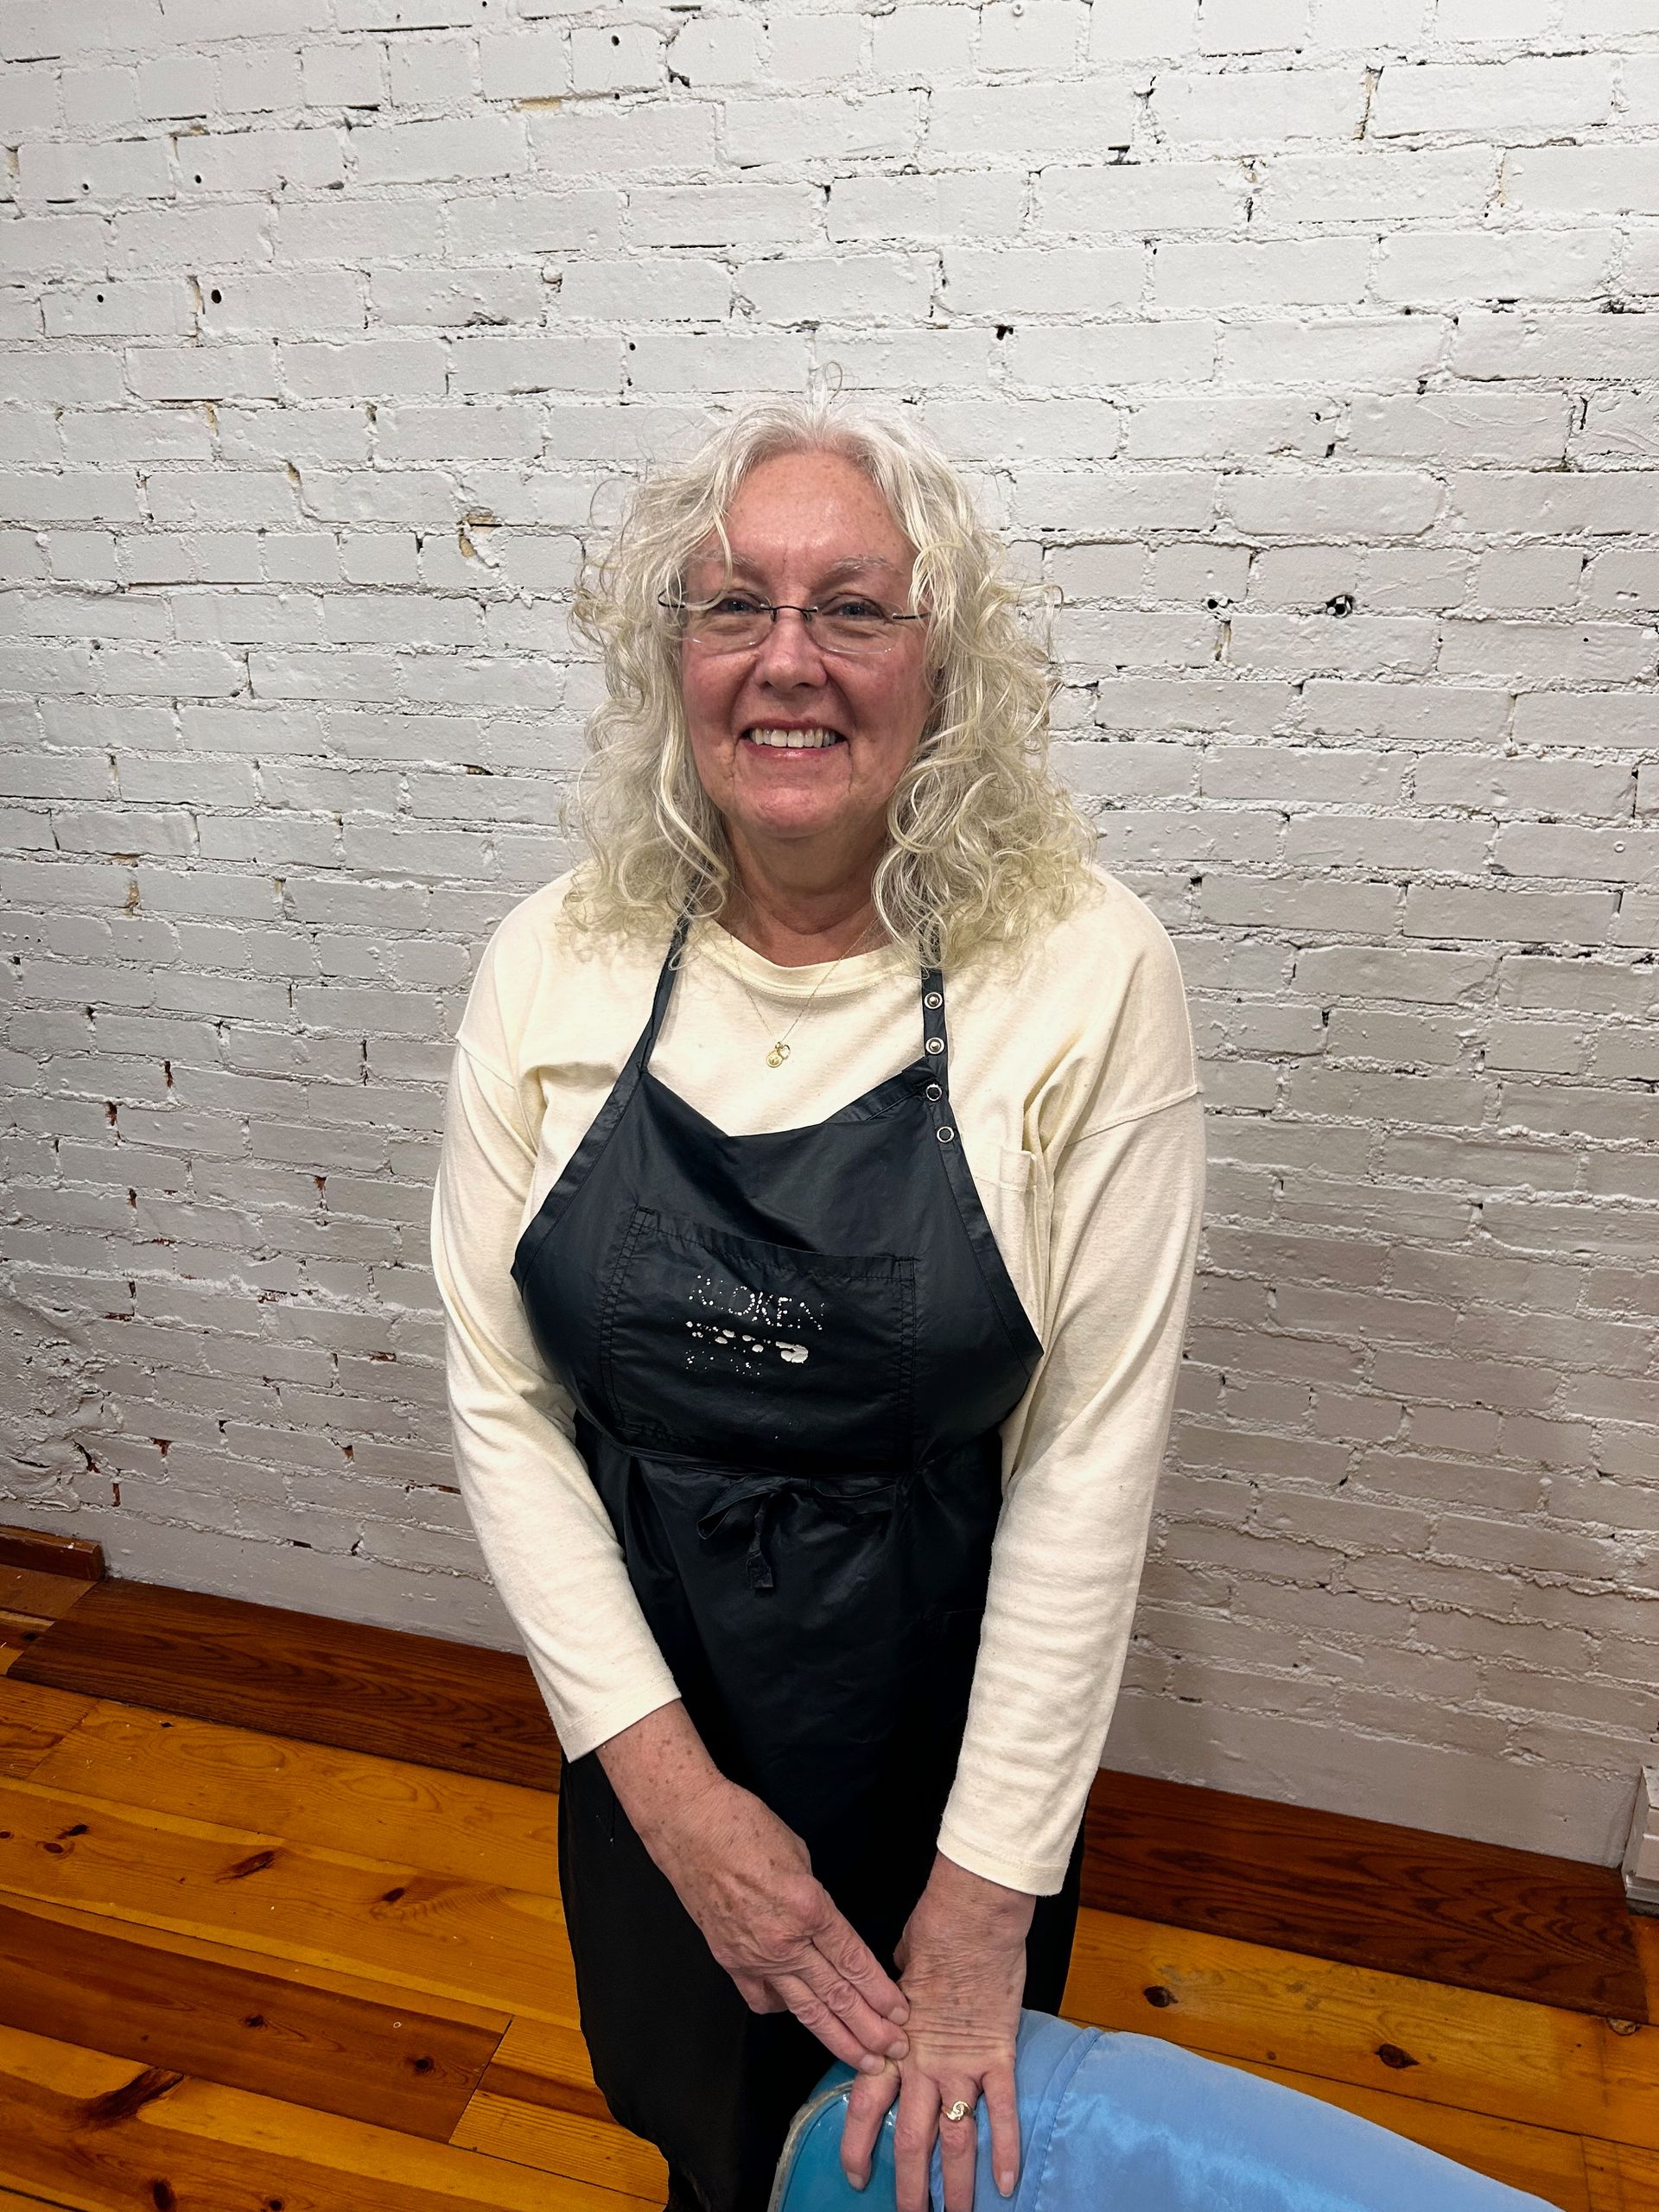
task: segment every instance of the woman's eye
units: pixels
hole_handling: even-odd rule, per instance
[[[838,619],[864,621],[886,620],[886,610],[873,601],[861,597],[843,597],[830,602],[823,608],[824,613]]]
[[[740,592],[733,592],[721,594],[710,603],[709,612],[732,614],[753,613],[760,610],[762,604],[753,594]]]

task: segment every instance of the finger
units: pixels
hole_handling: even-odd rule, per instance
[[[935,2083],[913,2068],[902,2079],[893,2135],[897,2212],[930,2212],[929,2172],[934,2143],[938,2131],[939,2097]]]
[[[759,2013],[774,2013],[788,2009],[784,2000],[764,1976],[749,1971],[733,1970],[732,1978],[751,2011]]]
[[[836,2057],[864,2073],[880,2073],[889,2061],[861,2042],[798,1974],[773,1971],[770,1983],[790,2010]],[[891,2036],[891,2027],[883,2031]]]
[[[976,2114],[977,2084],[959,2081],[940,2084],[942,2107],[938,2130],[944,2188],[945,2212],[972,2212],[976,2154],[977,2126]],[[946,2115],[958,2099],[969,2107],[964,2117],[954,2120]]]
[[[880,2075],[866,2075],[855,2082],[849,2091],[847,2112],[841,2139],[840,2157],[843,2171],[853,2187],[862,2190],[868,2183],[874,2148],[886,2114],[899,2090],[900,2075],[896,2066],[886,2066]]]
[[[814,1949],[793,1962],[794,1970],[825,2006],[840,2018],[866,2049],[887,2058],[901,2059],[908,2056],[909,2042],[903,2030],[874,2009],[861,1989],[849,1979],[821,1949]]]
[[[900,1987],[884,1969],[876,1956],[849,1923],[831,1904],[827,1921],[813,1931],[816,1946],[836,1972],[859,1991],[866,2002],[889,2020],[901,2024],[909,2018],[909,2005]]]
[[[999,2191],[1005,2196],[1012,2194],[1020,2177],[1020,2149],[1017,2092],[1014,2069],[1005,2063],[987,2069],[983,2078],[982,2093],[989,2123],[992,2169]]]

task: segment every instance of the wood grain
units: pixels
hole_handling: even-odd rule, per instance
[[[409,1993],[385,1987],[372,1997],[261,1972],[257,1960],[182,1944],[179,1936],[139,1940],[118,1923],[90,1916],[47,1916],[37,1906],[0,1900],[0,2021],[3,2024],[332,2113],[369,2120],[433,2140],[448,2140],[498,2046],[506,2019],[488,2026],[446,2018]]]
[[[108,1580],[96,1586],[16,1663],[17,1678],[82,1694],[545,1789],[557,1786],[556,1738],[526,1661],[518,1655],[152,1585]]]
[[[631,2212],[635,2203],[656,2212],[656,2202],[543,2169],[200,2081],[170,2068],[135,2068],[130,2060],[0,2027],[0,2184],[46,2195],[81,2212],[131,2212],[134,2206],[254,2208],[278,2203],[294,2212]]]
[[[1087,1808],[1084,1902],[1103,1910],[1421,1978],[1611,2017],[1647,2020],[1647,1989],[1617,1870],[1242,1796],[1121,1774],[1102,1775]]]
[[[84,1717],[31,1770],[35,1782],[118,1803],[278,1834],[290,1844],[308,1844],[556,1897],[556,1796],[512,1784],[195,1719],[175,1719],[137,1707],[101,1702],[80,1707]],[[0,1725],[9,1694],[0,1688]],[[30,1687],[29,1694],[59,1695]]]
[[[102,1547],[99,1543],[12,1524],[0,1524],[0,1567],[10,1567],[51,1573],[88,1584],[102,1578],[105,1571]]]
[[[29,1775],[94,1708],[91,1700],[0,1676],[0,1775],[20,1777]]]
[[[80,1600],[89,1585],[86,1581],[61,1573],[0,1563],[0,1610],[50,1620],[63,1617]]]
[[[1063,2007],[1066,2017],[1101,2027],[1154,2035],[1220,2058],[1274,2062],[1306,2074],[1402,2099],[1641,2145],[1659,2140],[1659,2028],[1644,2025],[1622,2034],[1599,2018],[1449,1986],[1440,1986],[1088,1910],[1082,1912]]]
[[[1659,2151],[1589,2140],[1584,2144],[1591,2212],[1659,2212]]]
[[[556,1898],[291,1843],[280,1836],[125,1807],[23,1781],[0,1781],[0,1891],[346,1972],[410,1990],[570,2024],[576,2018],[573,1975],[562,1914]]]

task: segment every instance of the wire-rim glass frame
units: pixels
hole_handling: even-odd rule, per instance
[[[673,632],[697,651],[714,656],[755,652],[766,641],[780,613],[795,612],[820,650],[842,658],[875,658],[886,655],[897,645],[901,624],[925,621],[925,613],[893,612],[862,594],[844,594],[842,600],[871,607],[871,615],[836,614],[833,600],[823,606],[766,602],[756,594],[728,591],[713,600],[695,601],[661,594],[658,602],[673,619]],[[739,597],[751,601],[747,608],[721,613],[724,601]]]

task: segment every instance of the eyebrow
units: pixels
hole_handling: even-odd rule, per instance
[[[864,571],[878,570],[897,578],[904,573],[896,565],[884,557],[872,554],[845,557],[830,564],[822,573],[823,582],[827,582]],[[741,571],[753,575],[758,573],[757,565],[753,560],[734,550],[729,563],[732,574]],[[717,562],[721,557],[717,550],[712,550],[699,557]]]

